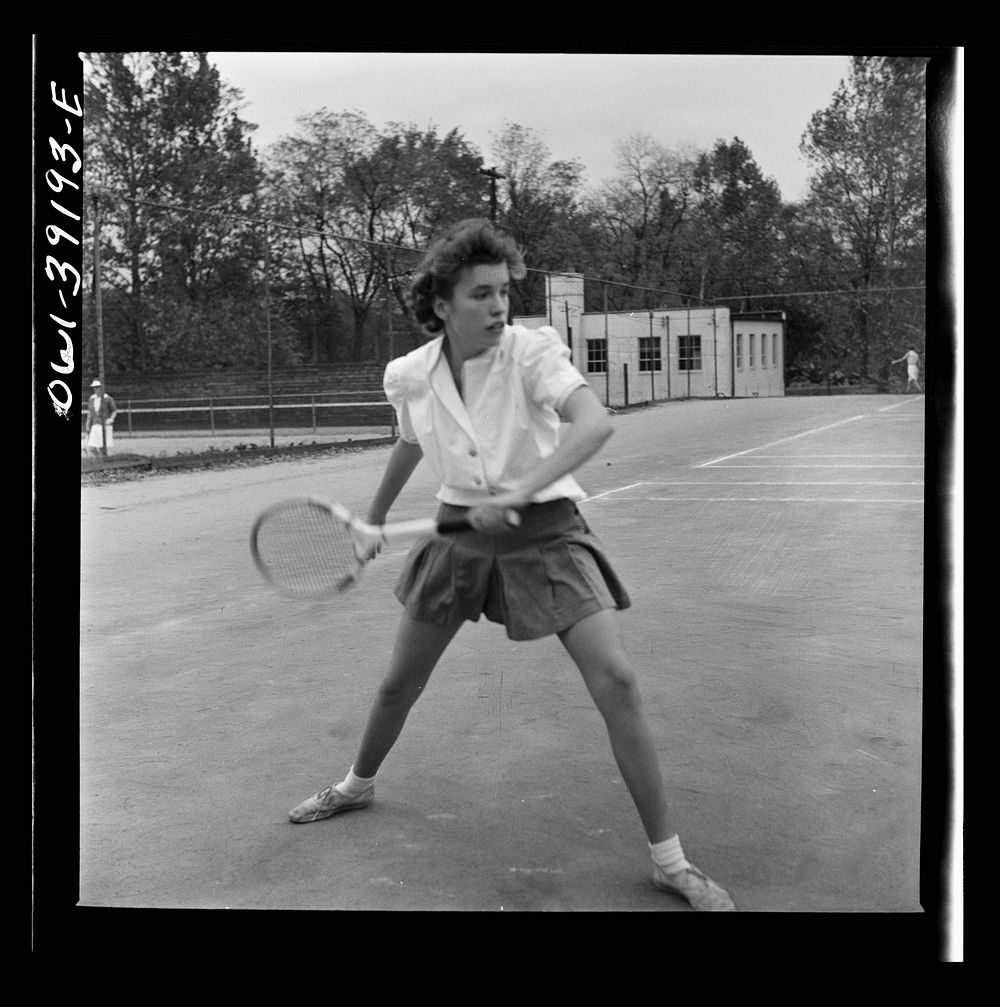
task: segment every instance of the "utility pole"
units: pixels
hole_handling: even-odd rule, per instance
[[[488,169],[479,168],[477,172],[491,179],[490,218],[492,223],[496,224],[497,204],[497,180],[504,179],[508,176],[500,174],[494,166]]]
[[[94,280],[95,316],[97,339],[98,361],[98,379],[101,383],[101,392],[106,393],[106,387],[102,298],[101,291],[101,262],[100,255],[101,227],[102,223],[100,199],[95,193],[93,197],[94,215],[94,237],[93,258]],[[107,428],[102,409],[101,427],[102,431],[102,451],[107,455]],[[131,411],[129,415],[131,421]]]
[[[266,220],[264,226],[264,263],[265,285],[265,319],[267,339],[267,368],[268,408],[270,443],[271,448],[275,448],[273,368],[273,343],[270,306],[271,280],[269,241],[269,226]]]
[[[101,239],[102,213],[100,201],[98,195],[94,193],[93,197],[94,215],[94,237],[93,258],[94,280],[95,314],[95,328],[97,335],[98,369],[98,378],[104,388],[105,376],[104,341],[101,278],[100,243]]]

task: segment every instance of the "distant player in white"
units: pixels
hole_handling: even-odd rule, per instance
[[[908,378],[906,391],[908,392],[915,388],[918,391],[923,391],[918,381],[919,373],[919,366],[920,358],[912,345],[908,350],[901,358],[892,361],[892,365],[905,362],[907,365],[907,372]]]

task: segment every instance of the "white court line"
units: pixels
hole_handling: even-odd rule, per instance
[[[832,504],[848,503],[857,504],[905,504],[922,505],[926,502],[922,499],[902,498],[844,498],[822,497],[747,497],[713,496],[700,497],[692,496],[649,496],[645,497],[626,497],[618,499],[630,501],[667,502],[701,502],[724,503],[749,502],[758,503],[809,503]]]
[[[860,464],[801,464],[797,463],[788,465],[771,463],[759,465],[753,464],[715,465],[711,467],[722,469],[866,469],[924,469],[924,464],[876,464],[872,465]],[[705,466],[696,466],[700,468]]]
[[[924,396],[920,395],[914,399],[896,403],[880,408],[877,412],[885,412],[899,408],[902,406],[909,405],[915,402],[923,401]]]
[[[778,445],[791,442],[802,438],[865,418],[864,413],[837,422],[808,430],[798,434],[771,442],[694,466],[696,468],[718,467],[723,468],[785,468],[789,467],[818,468],[824,467],[835,468],[858,468],[862,467],[881,468],[893,468],[900,467],[923,468],[923,465],[911,466],[885,466],[881,465],[869,466],[848,465],[842,466],[805,465],[799,466],[757,466],[751,465],[721,466],[721,462],[740,457]],[[646,485],[658,485],[654,482],[641,481],[584,497],[579,503],[588,503]],[[849,455],[845,456],[831,455],[804,455],[801,457],[855,457]],[[893,455],[888,457],[921,457],[918,455]],[[886,408],[895,408],[906,403],[898,403]],[[871,485],[871,483],[855,483],[855,485]],[[887,483],[884,485],[898,485],[895,483]],[[883,457],[881,456],[861,456],[865,457]],[[773,456],[778,458],[790,456]]]
[[[926,502],[921,498],[866,498],[844,497],[839,498],[821,497],[762,497],[754,496],[738,497],[718,495],[710,496],[676,496],[634,495],[616,497],[616,502],[683,502],[738,503],[742,502],[761,503],[780,503],[861,504],[865,503],[882,504],[922,505]],[[731,486],[756,485],[796,486],[801,485],[841,486],[854,485],[923,486],[923,483],[880,483],[858,482],[808,483],[749,483],[737,482],[723,483],[711,481],[687,482],[641,482],[628,485],[587,498],[580,503],[585,503],[644,486],[697,485],[710,485],[722,488]]]
[[[795,435],[739,452],[703,463],[695,467],[704,468],[716,465],[721,462],[775,446],[779,444],[791,442],[816,433],[835,428],[848,423],[863,419],[865,415],[858,415],[841,421],[802,432]]]
[[[697,485],[721,487],[732,486],[918,486],[922,487],[926,485],[921,481],[879,481],[863,480],[801,481],[784,480],[778,481],[761,481],[739,480],[726,481],[714,480],[684,481],[652,482],[645,484],[651,486],[693,486]]]
[[[918,453],[898,454],[825,454],[805,453],[803,454],[793,454],[771,455],[762,454],[754,456],[758,458],[776,458],[781,459],[804,458],[858,458],[867,459],[890,458],[923,458],[923,455]]]
[[[588,502],[606,497],[612,494],[618,493],[630,489],[649,484],[645,482],[638,482],[610,490],[590,496],[585,497],[581,502]]]

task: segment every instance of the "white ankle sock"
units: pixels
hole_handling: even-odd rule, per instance
[[[684,855],[678,835],[655,844],[648,843],[653,862],[666,873],[675,873],[690,866]]]
[[[346,777],[342,782],[335,785],[335,789],[345,796],[353,798],[357,797],[367,789],[375,781],[375,776],[368,778],[361,778],[356,775],[352,766]]]

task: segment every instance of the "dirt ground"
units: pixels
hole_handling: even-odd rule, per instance
[[[363,510],[390,449],[380,446],[350,453],[291,458],[274,465],[167,474],[82,489],[79,907],[102,908],[519,913],[652,913],[689,911],[686,904],[651,887],[644,837],[597,714],[557,640],[515,645],[493,624],[468,625],[445,656],[381,774],[374,806],[303,827],[287,822],[287,808],[347,772],[400,610],[391,593],[406,547],[389,549],[366,573],[360,587],[336,603],[296,603],[274,596],[254,574],[247,549],[248,526],[263,505],[300,492],[325,493]],[[670,797],[688,857],[729,889],[743,914],[922,915],[928,879],[921,871],[924,502],[922,397],[840,397],[672,403],[616,417],[612,445],[579,474],[589,498],[580,508],[608,548],[634,599],[621,620],[661,751]],[[397,503],[394,519],[424,516],[433,508],[434,480],[421,467]],[[152,444],[134,440],[129,451],[204,450],[203,438]]]

